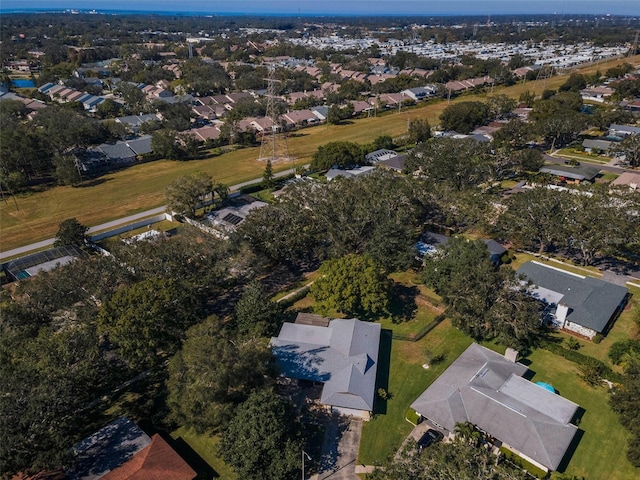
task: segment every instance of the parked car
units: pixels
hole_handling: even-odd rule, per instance
[[[441,441],[444,437],[442,433],[438,431],[433,429],[429,429],[421,436],[417,443],[417,447],[420,452],[423,449],[436,442]]]

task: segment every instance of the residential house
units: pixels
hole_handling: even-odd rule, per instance
[[[238,195],[234,197],[230,196],[225,207],[207,214],[207,221],[216,229],[225,234],[234,231],[247,217],[253,210],[265,207],[267,203],[259,201],[248,195]]]
[[[306,318],[294,323],[284,323],[278,336],[271,339],[272,350],[282,376],[293,379],[318,383],[323,386],[319,402],[332,412],[358,417],[368,420],[373,410],[376,391],[376,378],[381,328],[380,324],[361,321],[357,319],[332,319],[328,323],[311,321]]]
[[[447,243],[451,237],[433,232],[425,232],[416,246],[419,253],[423,256],[428,254],[431,255],[436,252],[436,248]],[[492,239],[481,239],[487,247],[487,251],[491,262],[497,265],[501,263],[502,256],[508,251],[504,246]]]
[[[217,119],[222,117],[226,114],[228,110],[225,106],[221,105],[198,105],[191,108],[197,116],[206,120],[212,120]]]
[[[529,371],[526,366],[516,362],[514,352],[507,349],[510,359],[473,342],[412,404],[412,409],[437,427],[453,434],[457,423],[470,422],[494,439],[492,443],[506,448],[537,466],[547,471],[558,469],[578,430],[572,422],[578,410],[578,405],[522,377]]]
[[[569,183],[575,183],[577,184],[583,181],[594,182],[596,177],[600,172],[600,167],[589,165],[581,165],[575,166],[554,164],[541,167],[539,170],[542,173],[547,173],[559,177],[560,180]]]
[[[115,118],[115,122],[123,124],[129,130],[137,134],[141,125],[147,122],[158,122],[162,119],[156,114],[143,114],[139,115],[124,116]]]
[[[375,165],[380,168],[386,168],[398,172],[403,172],[407,158],[406,154],[398,155],[391,157],[378,161]]]
[[[628,186],[630,190],[635,191],[640,189],[640,173],[629,172],[625,172],[611,182],[611,186]]]
[[[348,169],[343,169],[333,168],[329,170],[326,174],[327,180],[332,180],[337,177],[354,178],[367,175],[373,172],[375,167],[371,166],[359,166],[354,168]]]
[[[588,101],[600,103],[603,103],[609,99],[614,92],[615,91],[611,88],[603,86],[593,87],[584,89],[580,91],[581,96],[584,101]]]
[[[8,278],[14,281],[17,281],[35,276],[42,272],[46,272],[70,263],[86,254],[76,246],[69,245],[65,245],[30,254],[19,258],[14,259],[2,264],[2,269]]]
[[[220,129],[218,124],[213,126],[205,126],[189,130],[185,133],[192,136],[195,139],[200,142],[203,142],[210,139],[214,140],[220,137]]]
[[[133,139],[127,140],[126,145],[138,156],[140,156],[151,153],[152,151],[151,143],[152,139],[151,135],[146,135]]]
[[[587,153],[598,153],[607,152],[613,143],[612,141],[597,139],[585,139],[582,144],[583,147]]]
[[[110,162],[117,164],[125,164],[135,162],[136,155],[123,140],[113,143],[104,143],[95,148],[104,154]]]
[[[524,107],[519,107],[514,109],[511,113],[514,115],[519,119],[523,121],[528,121],[528,118],[530,113],[533,109],[532,108]]]
[[[128,461],[103,476],[101,480],[129,480],[152,479],[175,480],[193,480],[197,474],[191,467],[159,434],[155,434],[151,439],[150,443],[131,457]]]
[[[633,135],[640,134],[640,127],[636,127],[628,125],[611,124],[609,128],[609,136],[623,138],[629,135]]]
[[[457,92],[464,91],[478,87],[489,83],[493,83],[493,79],[488,76],[484,76],[486,77],[481,77],[458,81],[450,81],[445,84],[445,88],[450,92]]]
[[[404,90],[402,92],[406,97],[411,99],[415,101],[420,101],[426,99],[435,95],[437,91],[436,87],[432,85],[422,87],[417,87]]]
[[[365,101],[361,100],[351,100],[350,102],[353,106],[354,110],[353,115],[356,116],[361,115],[361,114],[366,112],[370,112],[373,108],[371,104]]]
[[[386,149],[379,149],[365,155],[365,159],[370,163],[374,163],[394,157],[399,156],[395,151]]]
[[[76,444],[72,448],[74,459],[71,467],[66,471],[70,480],[96,480],[102,478],[111,471],[130,460],[133,456],[151,443],[151,438],[137,425],[126,417],[121,417]]]
[[[531,261],[522,265],[517,272],[532,283],[528,293],[547,305],[548,315],[548,323],[557,328],[568,330],[591,339],[598,333],[606,333],[614,321],[618,313],[623,309],[627,299],[628,291],[625,287],[591,277],[576,274],[537,262]]]
[[[69,480],[127,480],[150,479],[179,480],[193,480],[197,474],[189,465],[160,435],[156,434],[151,438],[133,422],[125,417],[121,417],[75,445],[73,449],[75,458],[67,472]]]
[[[313,107],[310,109],[315,116],[317,117],[320,122],[323,122],[327,120],[329,110],[329,106],[323,105],[324,106],[319,106]]]
[[[250,126],[258,133],[263,135],[265,132],[268,133],[272,132],[274,127],[274,121],[269,117],[258,117],[260,118],[255,118],[250,121]]]
[[[312,111],[307,109],[308,110],[294,110],[280,116],[285,120],[288,125],[292,124],[297,127],[298,127],[316,124],[319,122],[318,118]]]

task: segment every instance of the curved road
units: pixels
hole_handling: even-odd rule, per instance
[[[138,220],[160,214],[166,211],[167,205],[159,207],[135,214],[91,227],[87,232],[89,234],[114,228],[134,222]],[[53,245],[55,238],[51,238],[45,240],[3,252],[0,252],[0,261],[16,256],[29,253],[29,252]],[[236,191],[245,186],[259,182],[263,178],[259,178],[231,186],[229,191]],[[293,168],[273,174],[276,178],[285,176],[294,172]]]

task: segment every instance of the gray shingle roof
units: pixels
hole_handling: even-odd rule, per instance
[[[418,413],[453,432],[456,423],[469,421],[481,429],[539,463],[553,470],[557,469],[577,430],[570,422],[576,412],[578,405],[522,378],[527,369],[524,365],[508,361],[501,355],[474,343],[426,390],[411,406]]]
[[[533,292],[541,297],[546,296],[544,290],[550,291],[555,294],[555,303],[560,303],[569,307],[566,320],[602,333],[618,307],[624,300],[628,292],[627,288],[608,282],[591,277],[585,277],[571,273],[535,262],[527,262],[518,269],[518,273],[527,277],[535,285],[544,289],[541,293],[537,291]]]
[[[115,159],[126,159],[130,158],[135,157],[135,153],[129,148],[125,142],[120,141],[113,144],[100,144],[97,148],[105,154],[108,158]]]
[[[538,171],[545,173],[549,173],[553,175],[561,176],[577,180],[587,180],[592,181],[599,173],[601,169],[599,167],[588,165],[580,165],[575,167],[555,164],[554,165],[544,166]]]
[[[379,344],[381,328],[379,324],[365,322],[355,319],[332,319],[327,327],[299,324],[285,323],[278,336],[271,339],[273,351],[283,375],[292,378],[323,382],[324,386],[320,400],[325,405],[369,411],[373,410]]]
[[[140,155],[146,154],[152,152],[151,143],[152,138],[149,134],[135,139],[129,140],[126,143],[127,145],[135,154]]]
[[[581,145],[585,148],[597,149],[602,150],[608,150],[611,146],[613,142],[605,140],[593,139],[585,139]]]
[[[73,466],[66,472],[71,480],[96,480],[127,461],[136,453],[151,443],[150,437],[145,433],[133,422],[125,417],[121,417],[73,446],[73,450],[76,456]]]

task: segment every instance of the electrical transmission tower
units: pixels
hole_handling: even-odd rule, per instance
[[[628,56],[629,57],[631,57],[637,54],[638,49],[638,45],[640,33],[640,30],[637,30],[636,32],[634,41],[629,51]]]
[[[293,162],[293,158],[289,156],[286,136],[279,123],[279,117],[276,106],[277,95],[276,94],[276,84],[280,82],[275,79],[275,64],[268,64],[269,75],[267,79],[267,98],[266,117],[271,121],[270,132],[267,127],[263,131],[259,161],[269,161],[273,164],[280,162],[291,160]]]

